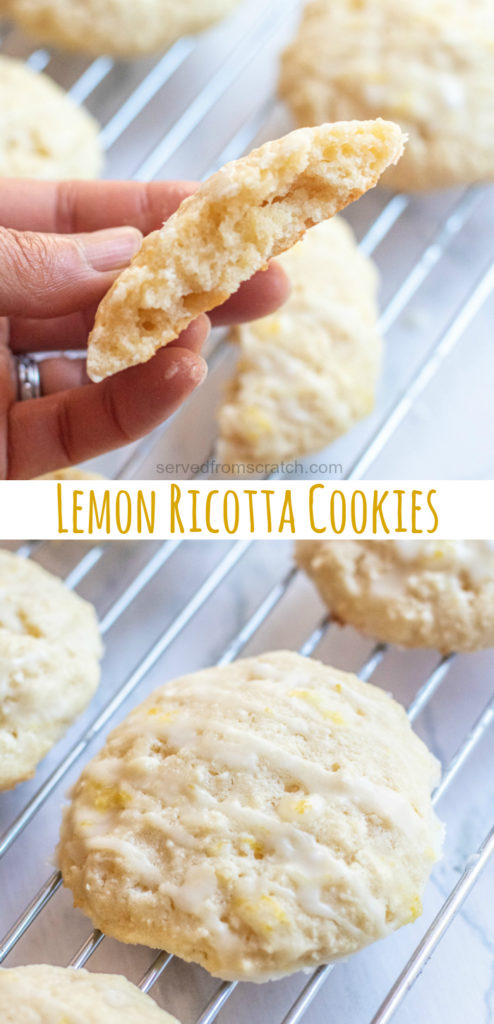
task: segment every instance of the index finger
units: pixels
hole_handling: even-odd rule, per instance
[[[197,184],[189,181],[177,181],[144,183],[129,181],[68,181],[58,182],[23,179],[3,179],[0,194],[0,225],[16,230],[66,234],[95,231],[99,229],[131,225],[140,229],[145,235],[161,227],[186,197],[195,191]]]

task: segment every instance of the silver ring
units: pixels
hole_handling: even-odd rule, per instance
[[[17,396],[19,401],[24,401],[41,397],[42,392],[41,387],[41,381],[39,368],[39,364],[29,356],[22,356],[17,358],[16,362],[17,378]]]

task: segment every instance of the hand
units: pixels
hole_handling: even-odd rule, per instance
[[[49,358],[40,363],[43,398],[17,402],[14,354],[85,349],[98,303],[139,246],[142,235],[158,228],[196,187],[193,183],[73,182],[59,183],[3,179],[0,192],[0,439],[0,478],[28,478],[82,461],[138,439],[167,419],[205,378],[208,367],[199,353],[212,325],[232,324],[257,318],[274,311],[288,296],[289,284],[280,266],[274,264],[245,283],[231,299],[208,316],[200,315],[178,339],[158,352],[148,363],[132,367],[96,385],[87,380],[84,359]]]

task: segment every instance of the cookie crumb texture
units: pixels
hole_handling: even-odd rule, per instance
[[[412,648],[417,647],[435,648],[444,653],[455,651],[468,652],[494,646],[494,544],[489,541],[375,540],[300,541],[297,545],[297,561],[313,580],[329,609],[341,623],[349,624],[378,640]]]
[[[302,129],[267,144],[241,159],[223,167],[186,200],[160,230],[148,235],[129,267],[122,272],[100,304],[88,345],[88,373],[92,380],[98,381],[131,365],[148,361],[159,348],[174,340],[196,316],[221,304],[246,280],[267,264],[268,260],[293,246],[309,227],[327,219],[375,185],[383,169],[400,157],[405,140],[398,126],[379,119],[371,122],[352,122]]]
[[[9,12],[16,22],[37,41],[96,56],[104,54],[123,57],[134,57],[162,50],[181,36],[200,31],[231,12],[240,0],[82,0],[10,0]]]
[[[494,6],[490,0],[414,0],[413,4],[392,0],[313,0],[305,7],[297,37],[283,54],[279,91],[293,112],[297,123],[304,126],[337,119],[387,117],[397,122],[410,137],[403,160],[384,174],[382,184],[396,189],[413,190],[443,188],[459,184],[492,180],[494,173]]]
[[[371,261],[359,252],[353,233],[342,218],[336,217],[311,229],[302,240],[279,259],[291,282],[292,292],[282,309],[270,316],[234,329],[229,337],[239,343],[239,359],[224,402],[218,411],[219,435],[217,460],[235,473],[236,467],[251,463],[264,465],[277,464],[320,450],[345,432],[373,409],[382,349],[382,343],[377,324],[377,274]]]
[[[103,156],[98,136],[100,126],[84,109],[74,103],[66,93],[45,74],[34,71],[22,62],[5,56],[0,56],[0,177],[10,177],[48,179],[97,178],[102,170]]]
[[[66,588],[62,581],[31,561],[2,550],[0,554],[0,790],[8,789],[33,776],[38,763],[88,704],[99,682],[102,646],[94,607]]]
[[[0,1017],[3,1024],[83,1024],[130,1024],[180,1024],[157,1006],[155,1002],[122,976],[91,973],[83,969],[63,968],[44,964],[10,969],[0,969]]]
[[[83,771],[63,820],[58,856],[65,884],[96,927],[121,941],[158,947],[201,965],[218,977],[260,982],[346,956],[418,917],[423,889],[442,842],[442,828],[434,814],[429,795],[439,776],[439,765],[411,729],[403,709],[379,689],[318,662],[290,652],[275,652],[186,676],[157,690],[111,734],[101,752]]]

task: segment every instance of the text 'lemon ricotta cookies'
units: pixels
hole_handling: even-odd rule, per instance
[[[101,752],[84,768],[64,816],[58,853],[64,884],[72,889],[75,902],[103,932],[123,941],[158,947],[201,965],[220,978],[263,981],[347,955],[415,919],[420,913],[423,888],[441,847],[442,829],[433,811],[429,794],[439,779],[439,764],[411,729],[403,709],[384,692],[350,675],[290,652],[274,652],[187,676],[158,689],[111,734]]]
[[[488,541],[438,541],[375,540],[299,541],[296,547],[297,562],[313,580],[328,607],[338,621],[351,625],[378,640],[408,647],[431,647],[446,653],[454,651],[466,652],[494,646],[494,544]]]
[[[225,466],[245,463],[276,464],[319,450],[347,431],[373,408],[383,344],[377,326],[377,274],[371,261],[358,250],[353,233],[342,218],[336,217],[311,229],[302,240],[279,259],[291,282],[292,292],[282,309],[275,314],[233,330],[230,337],[239,343],[239,360],[225,399],[218,412],[219,436],[217,460]]]
[[[86,0],[82,3],[78,0],[10,0],[9,12],[19,25],[40,42],[94,55],[108,54],[123,57],[137,56],[162,50],[181,36],[199,31],[228,14],[240,0]]]
[[[266,144],[241,159],[223,167],[185,200],[161,230],[149,234],[128,268],[122,272],[100,304],[88,345],[88,373],[92,380],[99,380],[131,365],[147,361],[161,347],[173,340],[197,315],[223,303],[246,280],[267,264],[268,260],[293,246],[310,226],[329,218],[374,185],[385,168],[401,156],[404,140],[401,130],[390,122],[379,121],[343,123],[299,130]]]
[[[62,581],[31,561],[1,549],[0,554],[0,790],[11,788],[32,776],[39,762],[89,702],[99,682],[102,647],[96,615],[93,606],[68,589]]]
[[[5,56],[0,56],[0,177],[24,177],[44,179],[97,178],[101,170],[103,158],[98,136],[99,128],[95,120],[46,75],[32,70],[22,62]]]
[[[329,120],[352,118],[388,117],[396,121],[410,137],[403,160],[384,175],[382,185],[411,191],[493,179],[494,175],[494,6],[490,0],[414,0],[413,4],[390,0],[313,0],[305,7],[297,37],[283,54],[279,91],[293,112],[298,125],[310,125]]]
[[[0,970],[0,1018],[3,1024],[83,1024],[168,1024],[178,1024],[177,1020],[158,1007],[153,1000],[122,976],[93,973],[82,969],[64,968],[44,964]]]

